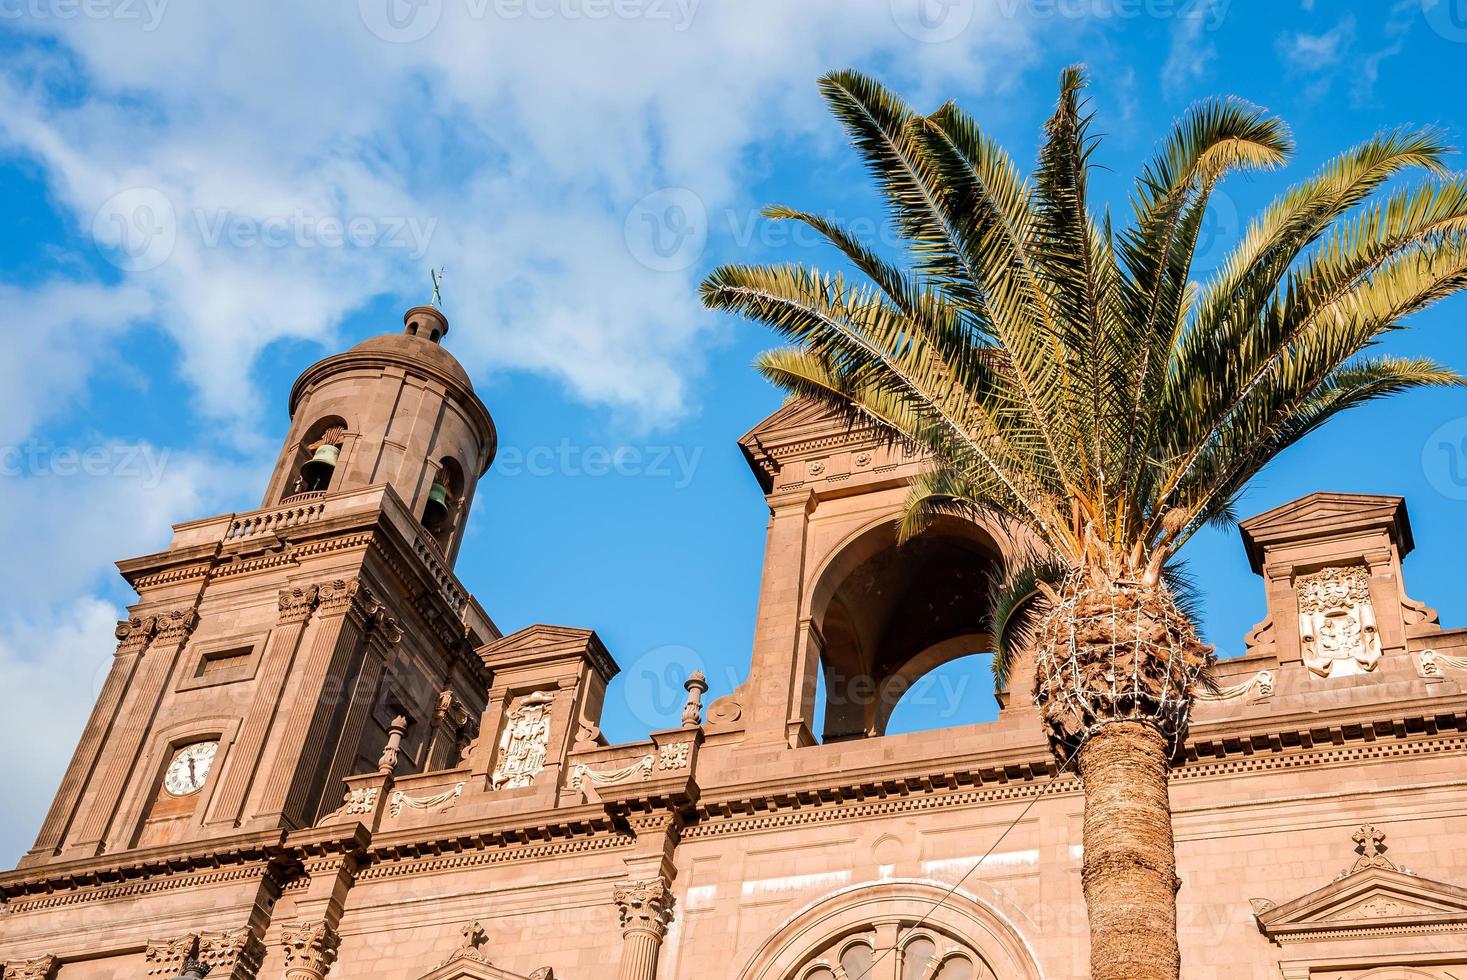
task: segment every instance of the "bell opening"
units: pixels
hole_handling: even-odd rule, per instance
[[[422,520],[423,526],[436,535],[442,534],[447,528],[451,511],[448,489],[440,483],[435,482],[430,489]]]

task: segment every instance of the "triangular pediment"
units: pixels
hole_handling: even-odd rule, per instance
[[[583,657],[609,681],[620,669],[599,637],[593,630],[542,624],[535,624],[479,648],[480,659],[493,671],[509,665]]]
[[[1257,571],[1263,545],[1270,542],[1309,537],[1322,537],[1372,527],[1389,530],[1403,558],[1414,547],[1404,500],[1400,496],[1321,492],[1316,492],[1281,505],[1244,521],[1240,525],[1245,544]]]
[[[792,397],[773,413],[757,424],[738,441],[742,444],[754,440],[763,440],[775,435],[811,427],[817,427],[840,422],[839,416],[826,405],[806,398]]]
[[[423,976],[418,980],[555,980],[553,972],[547,968],[540,970],[528,977],[499,968],[483,959],[469,955],[456,956]]]
[[[1467,890],[1386,867],[1371,867],[1344,876],[1321,888],[1279,906],[1258,900],[1257,922],[1264,934],[1280,944],[1392,934],[1467,931]]]

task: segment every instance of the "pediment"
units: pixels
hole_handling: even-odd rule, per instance
[[[587,629],[541,624],[534,624],[479,648],[478,652],[485,665],[493,671],[534,662],[541,662],[582,657],[598,670],[607,682],[621,670],[595,631]]]
[[[763,440],[771,436],[814,426],[818,427],[839,422],[838,416],[826,405],[807,398],[791,397],[773,413],[757,424],[738,440],[741,444],[751,440]]]
[[[1262,546],[1267,543],[1304,537],[1314,537],[1379,527],[1391,534],[1403,558],[1414,546],[1404,499],[1398,496],[1323,492],[1316,492],[1281,505],[1241,522],[1240,527],[1248,553],[1256,571],[1260,568]]]
[[[1280,944],[1389,935],[1449,932],[1467,932],[1467,890],[1391,868],[1370,867],[1343,876],[1320,889],[1281,905],[1255,899],[1256,918],[1261,932]]]
[[[418,980],[555,980],[553,972],[548,968],[537,971],[529,977],[507,971],[497,967],[485,960],[470,954],[456,956],[420,978]]]

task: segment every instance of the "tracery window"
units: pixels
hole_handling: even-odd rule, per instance
[[[902,980],[996,980],[995,973],[970,944],[929,926],[905,923],[895,926],[895,946],[891,946],[890,925],[883,931],[874,926],[843,936],[812,956],[793,973],[789,980],[873,980],[894,975]],[[892,957],[896,970],[892,972]]]

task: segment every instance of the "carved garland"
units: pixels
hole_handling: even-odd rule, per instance
[[[441,807],[442,812],[450,809],[460,796],[465,785],[465,781],[460,781],[451,788],[433,796],[425,797],[412,797],[400,790],[394,791],[389,800],[389,812],[394,817],[399,817],[404,808],[423,810],[431,810]]]
[[[570,786],[575,789],[580,789],[585,782],[601,786],[617,785],[633,781],[637,777],[644,781],[650,779],[656,758],[649,754],[629,765],[618,769],[597,772],[584,763],[576,765],[570,780]]]

